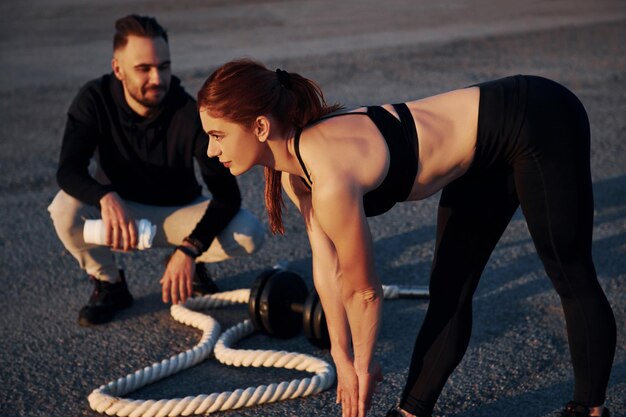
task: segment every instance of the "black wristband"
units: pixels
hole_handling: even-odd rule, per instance
[[[203,253],[205,249],[204,244],[198,240],[190,237],[184,237],[183,242],[187,243],[193,246],[197,252],[199,254]]]
[[[176,246],[176,250],[178,250],[193,259],[196,259],[200,254],[196,252],[192,249],[183,245],[178,245],[180,246]]]

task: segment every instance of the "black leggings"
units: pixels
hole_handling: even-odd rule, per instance
[[[565,316],[575,380],[574,401],[589,406],[603,405],[616,344],[616,327],[612,310],[598,281],[592,258],[593,197],[590,169],[590,132],[588,118],[580,101],[569,91],[555,82],[539,77],[517,76],[481,84],[477,147],[474,160],[468,172],[443,188],[438,211],[436,246],[430,281],[430,304],[415,345],[401,408],[419,416],[430,416],[436,401],[448,377],[460,362],[468,346],[472,327],[472,298],[488,258],[520,204],[535,246],[547,273],[560,297]]]

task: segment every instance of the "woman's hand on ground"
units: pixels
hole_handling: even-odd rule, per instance
[[[369,370],[361,372],[356,371],[352,360],[335,360],[338,381],[337,390],[337,403],[342,405],[342,417],[366,417],[367,413],[371,406],[371,402],[373,395],[377,390],[377,384],[383,380],[381,366],[376,362],[372,363]]]
[[[358,417],[358,396],[359,392],[358,385],[358,379],[353,364],[351,360],[334,360],[337,371],[337,403],[342,405],[342,417]]]
[[[361,371],[356,371],[358,382],[358,396],[359,394],[358,409],[358,417],[365,417],[367,412],[371,406],[371,401],[374,394],[377,390],[377,384],[383,381],[382,368],[378,362],[373,362],[371,365],[369,370]]]

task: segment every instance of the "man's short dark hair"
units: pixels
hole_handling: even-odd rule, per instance
[[[114,51],[124,47],[128,41],[128,37],[131,35],[148,38],[163,38],[168,44],[168,38],[167,31],[157,22],[155,18],[146,16],[141,16],[132,14],[119,19],[115,22],[115,27],[116,31],[114,36],[113,47]]]

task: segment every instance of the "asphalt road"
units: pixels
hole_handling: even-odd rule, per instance
[[[371,1],[251,1],[150,1],[8,0],[0,4],[0,256],[0,416],[98,416],[88,406],[86,395],[102,384],[187,349],[198,342],[199,333],[174,321],[161,301],[158,281],[166,252],[158,250],[119,257],[137,302],[113,323],[92,330],[77,327],[77,310],[85,303],[92,288],[58,240],[45,209],[57,190],[55,175],[66,111],[81,84],[109,70],[114,19],[133,12],[154,15],[169,29],[174,70],[192,95],[214,67],[229,59],[246,55],[317,80],[331,100],[351,105],[385,103],[418,98],[505,75],[521,73],[548,76],[570,87],[586,105],[592,125],[592,164],[595,198],[594,254],[600,281],[615,311],[618,325],[618,344],[607,400],[614,417],[626,416],[626,46],[626,3],[622,0],[521,2],[513,0]],[[573,381],[560,303],[537,259],[523,217],[517,213],[491,258],[475,296],[473,337],[466,355],[443,392],[434,414],[449,417],[552,417],[570,399]],[[385,284],[426,285],[432,256],[437,195],[421,202],[402,204],[370,222],[377,252],[376,262]],[[415,336],[424,316],[428,301],[404,300],[386,302],[377,354],[386,374],[370,415],[381,416],[397,400],[403,385]],[[230,390],[304,376],[297,371],[229,368],[212,360],[128,395],[132,398],[172,398]],[[211,266],[223,289],[248,288],[260,271],[284,259],[311,284],[310,253],[304,232],[293,207],[288,208],[285,237],[270,237],[258,255]],[[226,416],[340,416],[333,388],[317,396],[216,414]],[[257,335],[241,342],[241,347],[278,349],[314,354],[330,360],[328,353],[311,347],[302,337],[282,342]],[[255,170],[240,177],[246,207],[264,219],[261,170]],[[210,312],[226,327],[246,318],[245,307],[233,307]]]

